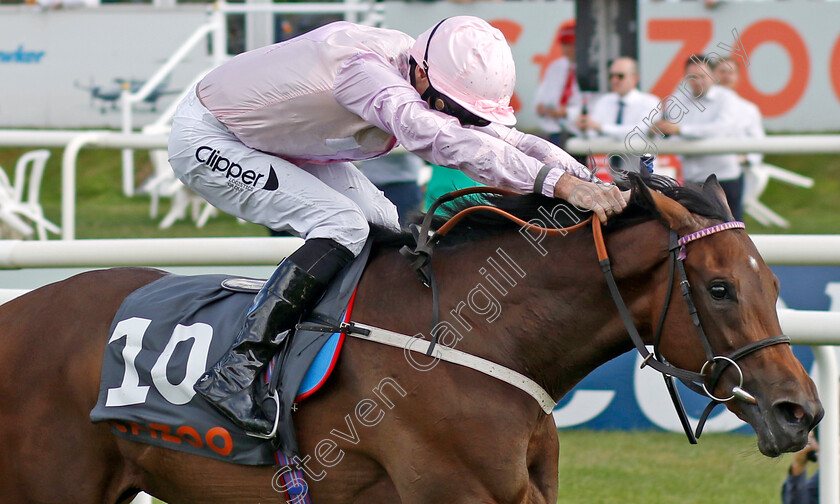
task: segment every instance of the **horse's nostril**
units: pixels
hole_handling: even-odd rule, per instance
[[[790,424],[810,424],[811,420],[811,415],[806,411],[804,407],[799,404],[786,401],[775,404],[774,406],[780,413],[780,418]]]

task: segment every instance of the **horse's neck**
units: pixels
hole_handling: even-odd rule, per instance
[[[440,317],[449,332],[448,343],[463,351],[489,359],[531,377],[558,399],[597,366],[627,350],[631,345],[608,291],[599,267],[591,232],[585,229],[567,236],[547,239],[539,246],[516,233],[452,247],[436,249],[433,265],[440,293]],[[428,338],[433,326],[431,291],[420,284],[404,258],[389,254],[376,259],[367,273],[357,299],[357,320],[412,335],[421,333]],[[614,262],[633,262],[635,266],[650,263],[652,254],[639,245],[645,238],[635,237],[627,230],[609,237]],[[635,315],[646,311],[640,289],[628,289],[627,305]],[[632,276],[634,271],[618,267],[624,277]]]

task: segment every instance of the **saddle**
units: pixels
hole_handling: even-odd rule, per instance
[[[323,330],[337,327],[349,320],[351,299],[366,264],[371,246],[369,242],[359,256],[342,270],[294,334],[265,370],[263,379],[278,391],[278,434],[273,442],[247,435],[192,390],[194,382],[224,354],[233,342],[244,317],[263,281],[222,275],[179,276],[167,275],[135,291],[124,300],[113,320],[103,362],[98,401],[90,414],[91,422],[109,422],[115,435],[130,440],[244,465],[277,464],[277,456],[290,457],[298,453],[293,417],[298,403],[315,394],[327,380],[337,361],[345,335],[340,332]],[[279,455],[273,450],[279,446]]]

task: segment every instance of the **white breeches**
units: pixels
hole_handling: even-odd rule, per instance
[[[369,223],[399,230],[397,208],[351,162],[297,165],[276,156],[252,149],[243,144],[202,105],[193,91],[182,102],[175,113],[169,143],[169,161],[179,179],[214,206],[229,214],[278,231],[287,231],[304,239],[330,238],[345,246],[356,256],[361,251],[369,232]]]

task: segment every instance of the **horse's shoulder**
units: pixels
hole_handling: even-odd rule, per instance
[[[166,271],[151,268],[137,267],[121,267],[86,271],[72,276],[60,281],[46,285],[34,290],[18,299],[23,300],[50,299],[57,300],[65,298],[75,300],[96,299],[120,301],[130,293],[168,274]]]
[[[73,276],[64,281],[75,286],[82,284],[98,286],[104,288],[108,286],[137,286],[133,288],[138,288],[154,281],[170,273],[165,271],[153,268],[143,267],[118,267],[112,268],[93,270],[87,271]]]

